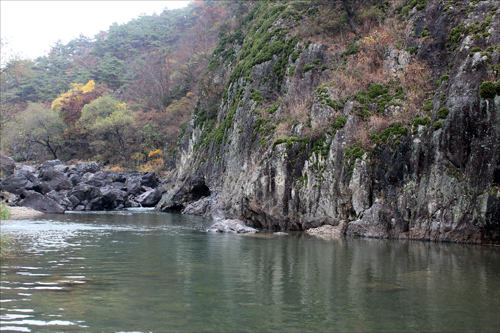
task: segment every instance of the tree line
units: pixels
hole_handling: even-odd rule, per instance
[[[166,157],[172,153],[182,124],[186,122],[197,97],[198,83],[207,65],[218,38],[218,33],[223,22],[227,22],[230,14],[229,5],[219,0],[207,1],[198,0],[181,9],[167,10],[158,15],[143,15],[123,25],[114,24],[106,31],[102,31],[92,38],[81,36],[65,44],[57,42],[46,55],[33,60],[15,56],[3,61],[1,71],[1,109],[0,128],[2,136],[2,150],[12,155],[16,160],[21,161],[49,158],[76,159],[90,159],[131,167],[164,163]]]

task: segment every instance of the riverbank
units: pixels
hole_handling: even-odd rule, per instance
[[[10,213],[10,219],[14,220],[23,219],[29,218],[40,217],[44,215],[44,213],[38,211],[28,207],[8,207],[8,209]]]

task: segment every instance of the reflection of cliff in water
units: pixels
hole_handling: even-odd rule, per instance
[[[78,330],[139,330],[162,331],[180,329],[187,330],[242,331],[249,327],[259,331],[281,330],[314,331],[388,331],[393,330],[444,331],[495,331],[499,323],[498,304],[500,251],[494,247],[369,239],[343,238],[324,240],[299,232],[276,234],[268,230],[248,235],[209,233],[204,232],[214,221],[204,218],[146,210],[142,212],[89,212],[49,216],[44,220],[9,221],[2,225],[3,231],[14,235],[25,250],[20,257],[2,263],[2,300],[6,313],[16,313],[17,309],[32,309],[28,319],[5,319],[2,325],[40,329],[29,324],[29,320],[47,322],[47,315],[56,315],[69,326],[50,324],[48,329],[67,331],[72,327]]]

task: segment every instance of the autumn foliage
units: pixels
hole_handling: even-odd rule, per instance
[[[51,107],[53,110],[60,111],[63,120],[67,125],[74,126],[76,122],[80,119],[83,107],[104,94],[107,90],[102,86],[95,86],[95,81],[91,80],[85,85],[81,84],[72,84],[72,88],[53,101]]]

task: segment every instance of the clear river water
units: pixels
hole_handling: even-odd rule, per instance
[[[18,247],[22,249],[15,257],[1,261],[0,330],[38,332],[155,331],[213,331],[218,332],[241,331],[329,331],[393,331],[500,332],[500,247],[352,238],[325,240],[299,233],[277,234],[266,232],[251,235],[209,234],[203,231],[214,222],[210,219],[149,211],[124,211],[118,212],[48,215],[38,220],[2,221],[2,232],[15,236]]]

